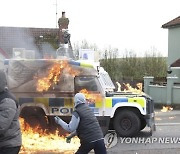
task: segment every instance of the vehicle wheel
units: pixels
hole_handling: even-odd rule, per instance
[[[48,129],[48,121],[43,110],[39,108],[29,108],[25,109],[22,111],[20,116],[23,118],[24,118],[25,122],[27,122],[30,126],[30,127],[34,128],[38,127],[37,128],[44,130]]]
[[[141,119],[141,125],[140,130],[143,130],[146,126],[146,120],[145,119]]]
[[[137,133],[139,132],[140,128],[140,120],[138,116],[132,111],[127,110],[123,110],[121,111],[115,115],[114,122],[113,121],[114,128],[118,135],[125,137],[132,136],[133,136]]]

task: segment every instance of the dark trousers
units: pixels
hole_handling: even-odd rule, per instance
[[[0,154],[18,154],[20,150],[21,146],[17,146],[19,147],[6,147],[0,148]]]
[[[94,149],[94,153],[97,154],[106,154],[107,152],[106,153],[106,149],[103,138],[102,140],[99,140],[95,142],[87,143],[81,143],[81,145],[78,150],[75,154],[87,154],[93,149]]]

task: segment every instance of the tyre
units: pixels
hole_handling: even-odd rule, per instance
[[[29,107],[31,108],[27,108],[21,111],[21,115],[20,115],[23,119],[24,117],[25,122],[29,124],[29,126],[33,128],[37,128],[38,127],[40,129],[44,130],[48,129],[48,121],[46,116],[44,112],[41,108],[33,108]]]
[[[144,119],[139,120],[141,121],[141,125],[140,130],[143,130],[146,126],[146,120]]]
[[[116,114],[113,122],[114,128],[116,132],[119,136],[126,137],[134,136],[135,135],[140,131],[140,127],[141,125],[140,120],[137,114],[132,111],[128,110],[120,110],[122,111],[118,111],[120,112]]]

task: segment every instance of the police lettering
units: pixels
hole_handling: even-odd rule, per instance
[[[58,111],[58,108],[54,108],[50,109],[53,110],[51,112],[53,113]]]
[[[60,113],[65,114],[69,113],[69,109],[67,108],[62,108],[58,111],[60,111]]]
[[[71,113],[71,109],[69,108],[63,108],[65,107],[60,108],[56,107],[52,107],[51,109],[51,113],[55,113],[66,114]]]

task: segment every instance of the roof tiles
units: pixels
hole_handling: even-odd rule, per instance
[[[162,28],[169,28],[178,27],[179,26],[180,28],[180,16],[162,25]]]
[[[178,59],[169,66],[171,67],[180,67],[180,58]]]

